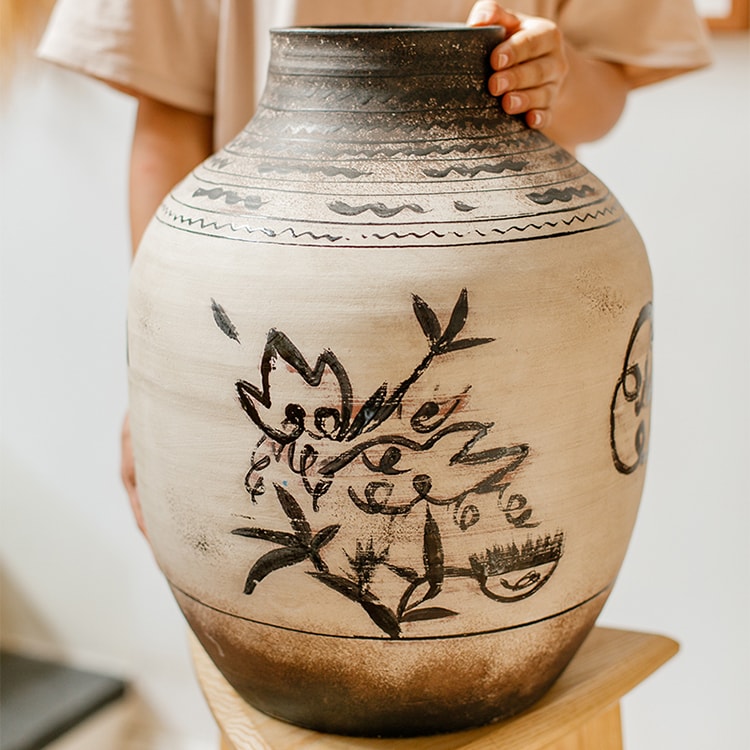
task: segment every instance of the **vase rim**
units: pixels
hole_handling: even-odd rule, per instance
[[[319,26],[303,26],[275,27],[270,30],[272,34],[336,36],[354,33],[360,34],[364,33],[373,35],[392,32],[400,33],[449,32],[478,33],[486,30],[496,33],[504,27],[497,25],[490,25],[478,27],[457,23],[450,23],[424,22],[426,23],[384,24],[347,24]]]

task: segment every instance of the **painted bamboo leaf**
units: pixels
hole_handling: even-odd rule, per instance
[[[229,338],[239,343],[240,341],[237,329],[231,320],[223,307],[212,298],[211,301],[211,307],[215,321],[220,330]]]
[[[397,609],[397,615],[400,620],[402,620],[405,613],[410,606],[409,602],[410,602],[412,596],[417,589],[425,584],[424,578],[420,577],[411,581],[409,586],[406,588],[401,597]],[[416,607],[421,603],[422,599],[411,605],[411,607]]]
[[[274,483],[278,499],[294,530],[298,534],[301,541],[309,545],[312,539],[312,533],[311,528],[305,517],[301,508],[293,496],[284,488],[281,485]]]
[[[419,580],[420,576],[414,569],[396,565],[386,562],[384,566],[398,576],[408,581],[412,584]]]
[[[401,632],[399,622],[394,613],[388,608],[379,602],[366,600],[359,603],[363,608],[373,622],[382,630],[393,639],[399,638]]]
[[[469,338],[467,339],[462,339],[450,342],[442,351],[445,353],[455,351],[466,349],[495,341],[495,338]]]
[[[328,526],[317,532],[312,540],[310,545],[313,550],[318,550],[331,541],[338,532],[340,528],[340,524],[334,524]]]
[[[413,609],[405,613],[401,618],[401,622],[413,622],[430,620],[435,619],[441,619],[458,615],[456,611],[441,607],[428,607],[420,609]]]
[[[244,594],[252,594],[258,583],[271,573],[282,568],[301,562],[309,557],[309,551],[300,547],[282,547],[271,551],[265,554],[255,562],[246,579]]]
[[[426,575],[410,579],[410,584],[402,594],[397,610],[398,617],[402,622],[407,617],[408,613],[418,607],[424,602],[434,598],[440,593],[445,576],[444,555],[439,527],[428,507],[426,513],[423,544],[423,562]]]
[[[431,344],[435,343],[440,339],[441,333],[441,329],[439,321],[433,310],[429,306],[428,304],[417,295],[412,295],[413,299],[413,310],[421,327],[423,332]]]
[[[309,575],[319,580],[326,585],[352,601],[359,602],[361,594],[359,587],[354,581],[331,573],[318,571],[310,571]]]
[[[308,573],[352,601],[360,605],[375,624],[392,638],[398,638],[400,634],[400,627],[397,617],[391,610],[381,603],[370,593],[362,590],[355,582],[334,574],[316,571]]]
[[[348,432],[350,438],[355,437],[362,433],[370,423],[378,417],[385,402],[387,395],[388,387],[387,383],[383,383],[368,399],[362,406],[354,419]]]
[[[254,527],[245,527],[241,528],[233,529],[231,533],[235,535],[267,541],[287,547],[302,547],[299,539],[296,535],[286,532],[267,529]]]
[[[450,320],[440,340],[444,343],[450,343],[464,327],[468,314],[468,294],[465,287],[461,292],[452,312]]]
[[[427,509],[424,529],[423,556],[427,581],[430,590],[423,600],[432,598],[438,594],[442,586],[444,578],[444,556],[439,526],[432,516],[428,505]]]
[[[402,594],[397,610],[397,614],[400,621],[403,620],[407,613],[414,610],[427,601],[434,598],[440,592],[442,585],[433,585],[429,584],[424,576],[410,584]]]

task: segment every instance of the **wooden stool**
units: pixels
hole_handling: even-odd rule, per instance
[[[676,642],[663,636],[603,628],[595,628],[560,678],[542,699],[517,717],[489,726],[456,733],[406,739],[371,739],[324,734],[299,728],[269,717],[246,704],[223,678],[195,638],[191,634],[191,650],[199,682],[222,735],[221,750],[498,750],[623,750],[619,700],[674,655],[680,649]]]

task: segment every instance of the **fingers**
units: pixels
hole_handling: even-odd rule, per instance
[[[491,75],[488,81],[489,90],[495,96],[500,96],[511,91],[533,90],[539,88],[545,88],[548,96],[552,95],[560,77],[559,67],[553,59],[548,56],[503,69]],[[533,106],[549,106],[549,101],[541,101]]]
[[[514,14],[507,11],[493,0],[479,0],[474,5],[471,10],[467,20],[467,25],[472,26],[476,26],[499,25],[505,27],[507,33],[511,34],[517,30],[520,26],[520,19]]]
[[[123,424],[121,434],[121,479],[125,488],[139,530],[147,537],[146,529],[137,489],[135,467],[135,463],[133,454],[129,420],[129,415],[126,415]]]
[[[527,112],[525,118],[528,125],[534,129],[546,129],[551,123],[552,118],[551,117],[548,109],[539,110],[533,109]]]
[[[527,90],[514,91],[503,96],[501,102],[504,111],[509,114],[515,115],[535,110],[548,112],[555,98],[553,87],[548,85]],[[538,118],[532,118],[536,124]],[[532,127],[538,126],[529,122]]]
[[[547,128],[551,121],[551,111],[568,71],[568,65],[562,34],[553,22],[541,18],[521,16],[521,28],[494,49],[490,57],[490,65],[496,72],[489,77],[488,86],[490,93],[501,98],[502,107],[509,114],[526,114],[526,123],[533,128]]]
[[[490,59],[490,64],[496,69],[518,64],[548,55],[556,56],[563,48],[563,39],[562,34],[554,22],[547,19],[536,17],[521,16],[521,29],[510,36],[493,50]]]

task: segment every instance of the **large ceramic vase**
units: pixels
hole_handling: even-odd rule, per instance
[[[651,281],[647,257],[636,229],[608,189],[561,147],[504,113],[486,90],[488,52],[501,40],[502,29],[432,28],[298,29],[274,31],[267,87],[255,117],[238,137],[177,186],[161,206],[146,232],[133,269],[129,314],[131,416],[140,492],[150,542],[178,603],[203,646],[238,694],[266,713],[314,729],[345,734],[404,735],[447,731],[507,718],[537,700],[560,674],[588,633],[612,588],[634,524],[644,479],[650,403]]]

